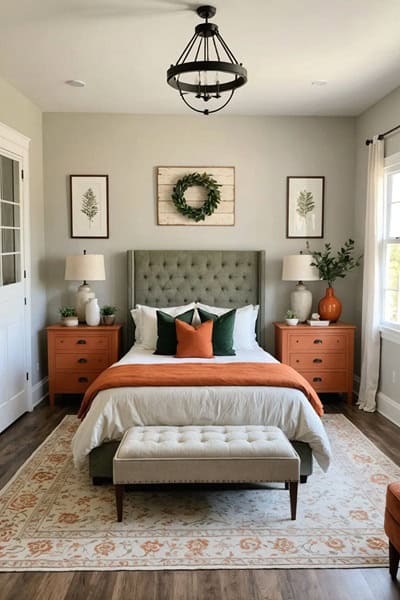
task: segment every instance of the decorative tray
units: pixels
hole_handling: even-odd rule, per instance
[[[320,326],[328,326],[330,322],[329,320],[307,320],[307,323],[311,326],[317,327]]]

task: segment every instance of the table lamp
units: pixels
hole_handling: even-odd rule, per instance
[[[306,321],[310,314],[312,306],[312,293],[304,285],[303,281],[314,281],[320,279],[318,269],[310,265],[313,259],[311,254],[298,254],[296,255],[290,255],[283,258],[282,280],[289,281],[296,281],[298,282],[294,291],[291,292],[291,310],[295,313],[297,318],[302,322]]]
[[[105,280],[104,256],[99,254],[87,254],[85,249],[82,255],[66,256],[65,280],[80,281],[84,281],[77,290],[76,305],[76,310],[79,321],[85,322],[85,305],[88,300],[93,297],[93,293],[86,281],[96,281]]]

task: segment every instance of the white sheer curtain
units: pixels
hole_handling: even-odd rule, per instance
[[[380,362],[380,334],[379,329],[381,313],[380,308],[381,301],[380,284],[382,257],[381,258],[384,184],[384,140],[378,140],[377,135],[369,146],[367,195],[366,204],[365,237],[363,264],[362,338],[362,353],[361,378],[358,404],[360,409],[373,413],[376,409],[376,396],[378,389]]]

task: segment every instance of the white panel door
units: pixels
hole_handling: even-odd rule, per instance
[[[23,267],[23,219],[21,167],[20,161],[0,151],[0,431],[2,431],[21,415],[29,409],[28,399],[27,372],[25,290]]]

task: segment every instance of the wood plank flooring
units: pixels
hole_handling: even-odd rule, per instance
[[[400,599],[400,583],[392,583],[387,569],[321,569],[295,570],[222,570],[198,571],[75,572],[0,573],[0,600],[175,600],[384,600]],[[65,415],[76,412],[79,401],[65,398],[52,409],[44,402],[31,413],[26,414],[0,435],[0,488],[6,483],[42,441],[46,438]],[[380,415],[360,412],[355,406],[349,406],[336,396],[326,399],[326,412],[342,412],[388,456],[400,466],[400,430]]]

